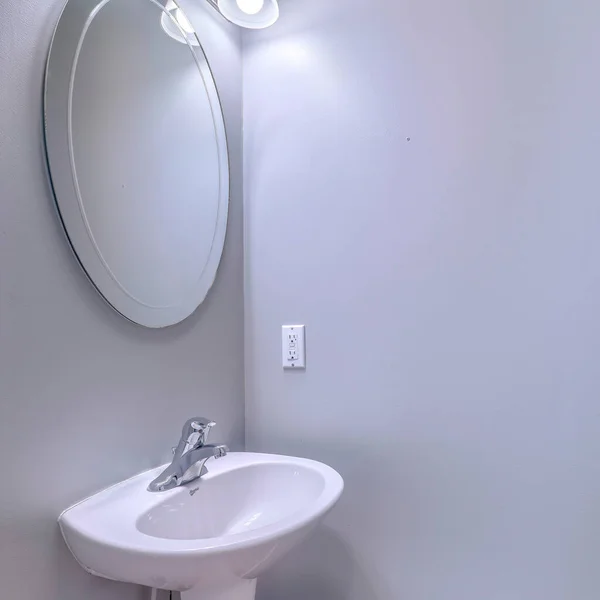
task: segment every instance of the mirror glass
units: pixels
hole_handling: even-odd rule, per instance
[[[227,149],[224,121],[217,91],[205,54],[189,20],[172,0],[164,5],[154,0],[68,0],[54,35],[47,66],[45,97],[46,149],[56,204],[69,241],[83,269],[102,296],[127,319],[149,327],[165,327],[185,319],[201,304],[214,280],[224,244],[228,208],[229,182]]]

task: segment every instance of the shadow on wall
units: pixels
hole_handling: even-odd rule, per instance
[[[350,597],[359,597],[365,600],[375,600],[376,595],[365,574],[352,554],[350,548],[336,532],[329,528],[322,526],[317,529],[314,535],[284,557],[274,568],[258,578],[257,591],[257,600],[325,600],[345,600]]]

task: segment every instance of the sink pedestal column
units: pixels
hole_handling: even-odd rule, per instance
[[[200,586],[185,592],[181,592],[181,600],[254,600],[256,589],[256,579],[239,579],[228,585],[217,588],[207,588]]]

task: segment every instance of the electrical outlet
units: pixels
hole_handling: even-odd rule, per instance
[[[305,368],[305,325],[287,325],[282,327],[282,363],[284,368],[289,369]]]

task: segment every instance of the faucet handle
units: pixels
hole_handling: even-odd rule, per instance
[[[185,441],[187,445],[187,449],[200,447],[206,444],[210,430],[216,423],[210,419],[202,417],[194,417],[185,422],[182,432],[182,441]]]
[[[191,420],[190,427],[197,435],[194,445],[195,447],[199,447],[204,446],[207,442],[210,431],[216,424],[215,422],[209,419],[203,418],[199,418]]]
[[[175,458],[179,458],[184,454],[190,451],[201,447],[206,444],[210,429],[217,423],[209,419],[202,417],[195,417],[187,420],[183,427],[181,439],[173,453]]]

